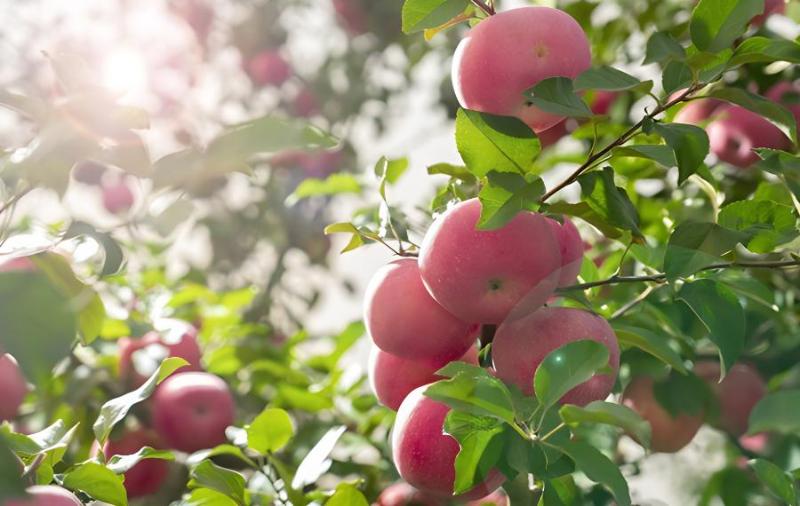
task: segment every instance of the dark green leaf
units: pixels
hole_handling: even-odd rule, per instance
[[[792,478],[780,468],[771,462],[761,458],[753,459],[748,462],[749,467],[753,470],[761,483],[776,497],[786,504],[791,505],[797,504],[797,497]]]
[[[559,413],[563,421],[569,425],[576,426],[582,423],[597,423],[616,426],[623,429],[645,447],[649,447],[651,434],[651,428],[649,423],[642,419],[640,415],[623,405],[602,401],[594,401],[583,407],[572,405],[565,405],[560,408]]]
[[[710,279],[701,279],[682,286],[677,299],[684,301],[697,316],[708,330],[710,340],[716,344],[719,349],[721,364],[721,372],[723,376],[737,360],[744,348],[745,332],[745,315],[740,303],[734,292],[722,284]]]
[[[405,0],[402,9],[402,29],[404,33],[408,34],[440,26],[461,13],[469,4],[467,0]]]
[[[679,184],[684,182],[688,177],[696,172],[709,152],[709,140],[705,130],[696,126],[678,123],[664,124],[657,123],[654,127],[654,131],[663,137],[667,145],[671,147],[674,152],[676,162],[679,169]]]
[[[123,261],[123,253],[121,248],[117,242],[107,233],[98,231],[95,227],[90,224],[80,221],[73,221],[64,234],[64,239],[68,239],[85,235],[90,237],[99,243],[103,248],[105,257],[103,267],[100,274],[101,276],[107,276],[118,272]]]
[[[476,228],[487,230],[497,229],[505,225],[521,211],[534,211],[538,209],[538,200],[544,193],[545,189],[543,181],[539,177],[530,174],[524,177],[516,173],[504,172],[499,172],[492,170],[487,173],[483,186],[479,193],[478,197],[481,203],[481,215]]]
[[[106,502],[115,506],[127,506],[127,497],[122,478],[103,465],[93,462],[85,462],[70,470],[64,475],[63,484],[68,489],[82,491],[97,500]]]
[[[608,66],[601,66],[588,69],[576,77],[573,84],[576,91],[587,90],[596,90],[619,91],[635,89],[641,89],[648,92],[652,85],[652,81],[642,81],[633,76],[615,68]]]
[[[20,461],[14,456],[2,434],[0,434],[0,501],[4,501],[7,499],[21,497],[24,493],[25,487],[20,476]]]
[[[680,277],[684,277],[695,273],[703,268],[721,261],[721,256],[734,248],[736,244],[746,239],[747,235],[720,226],[714,223],[687,222],[679,225],[672,234],[668,243],[664,261],[664,270],[668,280],[672,281]]]
[[[748,63],[769,63],[777,61],[784,61],[790,63],[800,63],[800,44],[794,41],[780,38],[770,38],[758,36],[745,39],[735,50],[732,58],[729,63],[729,67],[732,67]]]
[[[561,116],[581,118],[591,117],[593,113],[583,100],[576,94],[573,88],[573,83],[570,79],[563,77],[551,77],[543,80],[524,93],[530,103],[543,111]]]
[[[776,432],[784,434],[795,434],[800,432],[800,412],[797,408],[800,403],[800,389],[773,392],[769,394],[760,400],[753,409],[749,417],[748,434],[756,434],[762,432]]]
[[[664,63],[674,59],[681,60],[685,58],[686,54],[685,50],[678,41],[674,39],[671,35],[665,32],[655,32],[649,37],[646,47],[646,53],[643,64],[658,63]]]
[[[693,81],[693,73],[691,68],[684,61],[670,61],[665,67],[662,76],[662,86],[665,94],[670,94],[680,89],[687,88]]]
[[[534,377],[534,389],[537,398],[545,409],[553,405],[565,394],[576,386],[592,378],[597,371],[608,365],[609,357],[608,348],[601,343],[587,339],[568,343],[549,353],[537,368]]]
[[[735,202],[724,207],[720,211],[718,219],[719,224],[726,228],[742,232],[750,236],[746,246],[755,253],[770,253],[779,245],[792,240],[798,235],[796,214],[793,207],[766,200],[749,200]]]
[[[632,346],[640,349],[652,355],[676,370],[683,374],[687,372],[682,359],[678,352],[677,352],[669,346],[667,336],[663,335],[658,335],[654,332],[643,328],[614,323],[613,328],[618,338],[620,345],[627,347]]]
[[[617,239],[623,235],[619,229],[607,221],[606,217],[597,212],[585,202],[581,202],[574,204],[563,202],[557,202],[552,204],[547,204],[546,208],[547,212],[554,214],[562,214],[574,217],[578,217],[594,226],[606,237],[613,239]]]
[[[692,13],[690,24],[691,39],[695,46],[704,51],[717,52],[732,46],[735,40],[744,34],[751,19],[764,11],[764,0],[700,0]]]
[[[630,145],[628,146],[622,146],[614,149],[613,152],[614,157],[633,157],[650,159],[665,167],[670,167],[677,166],[674,150],[669,146],[663,145]]]
[[[560,447],[575,463],[577,468],[583,472],[593,482],[602,484],[610,490],[620,506],[631,506],[631,501],[628,486],[617,465],[596,449],[588,444],[574,440],[570,440]]]
[[[525,174],[540,151],[540,143],[532,131],[520,119],[504,116],[497,116],[464,109],[459,109],[456,119],[456,145],[461,156],[470,172],[477,177],[483,177],[491,170],[502,172],[514,172]]]
[[[618,228],[631,231],[637,236],[643,235],[639,229],[639,217],[637,211],[624,189],[616,186],[614,182],[614,172],[610,167],[606,167],[601,171],[591,171],[577,178],[582,190],[583,201],[594,211],[610,224]]]
[[[189,485],[191,487],[205,487],[216,491],[233,500],[238,505],[244,506],[247,503],[245,499],[245,478],[240,474],[234,471],[218,466],[209,460],[205,460],[192,469],[190,474],[191,478]]]

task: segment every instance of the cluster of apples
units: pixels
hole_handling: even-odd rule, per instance
[[[561,401],[582,405],[609,396],[619,367],[619,346],[614,332],[604,319],[585,310],[563,307],[542,307],[554,294],[556,288],[575,283],[583,258],[584,244],[574,224],[564,217],[560,221],[535,212],[522,212],[498,230],[476,230],[481,208],[477,198],[458,203],[437,218],[424,236],[418,258],[399,258],[382,267],[371,279],[365,295],[365,322],[373,343],[368,371],[371,385],[380,403],[398,411],[392,433],[393,460],[401,477],[411,486],[432,497],[449,497],[453,494],[454,460],[459,450],[456,440],[442,431],[449,407],[423,395],[428,385],[437,380],[436,371],[454,359],[478,365],[477,338],[483,326],[497,327],[491,345],[493,374],[532,396],[535,370],[549,353],[567,343],[590,338],[608,347],[610,371],[598,374],[567,393]],[[503,483],[505,476],[495,471],[482,483],[457,499],[472,500],[488,495]]]
[[[133,207],[134,201],[134,196],[127,177],[112,173],[105,165],[91,160],[87,160],[76,164],[72,171],[72,176],[75,181],[90,186],[98,187],[101,191],[103,205],[108,212],[116,215],[125,213]]]
[[[767,148],[787,150],[791,148],[792,142],[780,129],[761,116],[742,107],[728,104],[712,98],[702,98],[689,103],[681,109],[675,117],[675,122],[705,126],[709,138],[710,150],[719,159],[735,167],[745,169],[756,163],[760,159],[753,150],[757,148]],[[800,88],[797,83],[782,81],[770,88],[764,95],[769,99],[786,107],[791,111],[800,126]]]

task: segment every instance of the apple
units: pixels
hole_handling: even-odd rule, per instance
[[[598,374],[569,391],[562,397],[561,402],[579,405],[585,405],[592,401],[605,399],[613,388],[619,368],[619,347],[615,333],[603,318],[585,310],[562,307],[547,307],[540,309],[524,318],[504,323],[498,327],[492,346],[493,367],[498,378],[516,385],[527,395],[533,395],[533,379],[539,365],[549,353],[568,343],[580,340],[590,339],[601,343],[607,347],[609,352],[609,364],[614,373]]]
[[[264,50],[251,58],[247,63],[247,72],[254,84],[261,86],[280,86],[292,76],[292,70],[289,64],[279,52],[274,50]]]
[[[291,107],[292,111],[296,116],[308,118],[320,112],[320,105],[317,96],[309,88],[305,87],[300,89],[291,102]]]
[[[423,285],[417,260],[412,258],[401,258],[392,261],[378,270],[373,276],[367,287],[365,297],[364,320],[369,334],[378,348],[401,358],[427,361],[435,366],[460,357],[475,343],[478,326],[461,321],[441,306],[432,298]]]
[[[737,437],[742,435],[747,431],[749,416],[754,407],[767,393],[766,384],[756,369],[747,364],[739,363],[733,365],[723,380],[719,383],[720,367],[719,363],[711,361],[702,361],[695,365],[694,372],[708,383],[715,395],[719,403],[719,417],[715,424],[724,430]]]
[[[537,133],[546,130],[561,121],[563,117],[543,111],[527,103],[523,93],[544,79],[554,77],[565,77],[573,79],[591,66],[591,54],[588,39],[580,25],[568,13],[549,7],[531,6],[509,10],[489,17],[477,24],[459,44],[453,57],[452,80],[457,98],[462,107],[492,114],[518,117]]]
[[[75,495],[61,487],[50,485],[35,485],[25,490],[30,497],[26,499],[11,499],[4,502],[4,506],[83,506],[83,504]]]
[[[402,403],[398,411],[393,428],[391,442],[394,463],[400,476],[412,486],[425,493],[444,498],[452,496],[455,477],[454,461],[459,451],[459,443],[451,436],[443,433],[444,420],[450,408],[423,395],[428,385],[424,385],[411,392]],[[469,491],[454,498],[461,501],[466,501],[484,497],[499,487],[505,480],[505,476],[497,470],[492,470],[484,480]]]
[[[226,441],[225,429],[234,422],[235,407],[233,397],[226,383],[219,377],[203,372],[182,372],[169,377],[158,387],[153,397],[153,426],[160,437],[169,447],[188,453],[222,444]]]
[[[710,118],[714,112],[720,108],[725,103],[719,100],[708,98],[700,98],[688,102],[679,110],[674,119],[676,123],[699,125]],[[676,92],[671,99],[677,94],[682,92]]]
[[[569,133],[567,126],[567,120],[565,119],[551,127],[538,133],[537,134],[542,149],[555,145],[558,141]]]
[[[769,452],[773,444],[773,439],[770,433],[761,432],[751,435],[743,435],[738,438],[739,444],[745,449],[751,452],[763,454]]]
[[[650,449],[655,452],[674,453],[688,445],[703,424],[703,416],[680,413],[677,417],[673,417],[657,400],[653,392],[654,380],[648,376],[638,376],[633,379],[626,388],[622,397],[622,403],[636,412],[651,425],[652,432]]]
[[[373,506],[446,506],[447,502],[440,497],[431,496],[416,489],[407,483],[403,482],[399,482],[391,485],[383,491]],[[464,506],[508,506],[508,499],[504,492],[499,489],[482,498],[466,502]]]
[[[725,106],[720,109],[717,118],[706,127],[710,143],[710,150],[721,160],[739,168],[746,168],[757,162],[759,158],[752,149],[758,148],[791,149],[791,142],[778,128],[760,115],[738,106]]]
[[[119,368],[120,376],[133,386],[137,387],[143,384],[156,370],[163,359],[171,357],[179,357],[184,359],[190,364],[181,368],[181,372],[202,371],[201,359],[202,355],[197,339],[197,330],[190,326],[185,331],[167,340],[155,331],[149,332],[139,339],[125,338],[119,340]]]
[[[161,459],[143,459],[124,474],[124,484],[129,498],[139,497],[157,492],[166,478],[168,471],[168,463]],[[140,449],[146,446],[154,448],[160,448],[161,444],[156,434],[151,431],[141,428],[136,430],[125,432],[121,437],[109,439],[103,447],[103,453],[106,459],[110,459],[113,455],[129,455],[137,453]]]
[[[476,230],[481,210],[479,199],[471,199],[455,205],[435,220],[427,232],[420,249],[419,264],[423,282],[433,298],[447,310],[463,321],[495,324],[518,314],[526,314],[542,305],[553,293],[559,282],[561,261],[560,246],[546,217],[538,213],[523,211],[505,225],[495,230]]]
[[[562,216],[562,222],[549,218],[547,220],[558,242],[561,256],[561,263],[559,281],[559,287],[568,286],[574,284],[580,271],[585,248],[584,243],[577,228],[569,218]]]
[[[370,353],[368,369],[368,376],[371,387],[381,404],[393,410],[397,410],[405,397],[413,390],[419,387],[436,381],[442,378],[435,374],[449,362],[435,363],[405,359],[388,353],[373,345]],[[471,346],[463,356],[457,360],[478,366],[478,351],[477,346]]]
[[[9,354],[0,352],[0,385],[2,385],[2,396],[0,396],[0,422],[6,421],[14,419],[18,415],[19,409],[28,391],[28,387],[24,377],[19,368],[17,361]]]
[[[781,14],[785,13],[786,7],[786,0],[765,0],[764,5],[764,10],[762,14],[756,16],[752,19],[751,24],[756,27],[759,27],[763,25],[768,17],[773,14]]]
[[[120,214],[128,211],[133,206],[134,200],[134,196],[128,184],[122,178],[116,182],[102,186],[102,198],[105,209],[112,214]]]
[[[776,84],[767,91],[765,96],[775,102],[780,103],[792,113],[796,120],[799,130],[800,128],[800,81],[791,82],[783,81]]]
[[[606,115],[615,101],[619,97],[619,92],[600,90],[595,93],[591,106],[592,112],[597,115]]]
[[[367,27],[368,21],[364,3],[358,0],[332,0],[332,4],[335,12],[343,28],[352,36],[363,34],[367,31]]]
[[[89,160],[85,160],[75,165],[72,171],[72,177],[77,181],[84,184],[94,186],[100,186],[103,177],[107,170],[105,166],[99,163]]]
[[[270,157],[269,162],[272,167],[283,169],[299,169],[303,171],[306,177],[310,177],[323,178],[340,169],[344,160],[344,149],[336,149],[334,150],[321,150],[310,152],[291,150],[282,151]]]

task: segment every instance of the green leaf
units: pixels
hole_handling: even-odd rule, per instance
[[[744,311],[734,292],[724,285],[710,279],[701,279],[684,285],[678,294],[677,299],[685,302],[706,327],[709,333],[709,339],[717,345],[720,357],[722,378],[739,357],[744,348],[745,336],[745,318]]]
[[[788,135],[792,142],[797,142],[797,126],[795,118],[790,111],[783,106],[761,96],[740,88],[725,87],[723,88],[712,89],[708,94],[709,97],[726,101],[744,108],[762,116],[774,124]]]
[[[353,485],[348,483],[340,483],[336,488],[334,493],[325,503],[326,506],[370,506],[364,495]]]
[[[205,460],[192,469],[190,474],[191,480],[188,485],[193,488],[198,487],[205,487],[216,491],[231,499],[238,505],[244,506],[247,502],[245,498],[245,479],[240,473],[218,466],[209,460]]]
[[[106,466],[112,471],[117,474],[123,474],[127,472],[144,459],[175,460],[174,454],[168,450],[160,450],[154,449],[146,445],[133,454],[121,455],[114,455],[107,461]]]
[[[504,433],[504,427],[497,419],[490,417],[481,417],[453,410],[449,412],[445,420],[444,432],[455,438],[459,443],[460,449],[454,462],[455,470],[454,495],[465,493],[484,480],[495,467],[501,457],[506,441],[501,437]]]
[[[41,272],[45,274],[54,286],[60,289],[71,302],[72,309],[76,312],[78,319],[78,327],[83,337],[82,342],[86,345],[91,344],[99,335],[106,315],[105,308],[98,294],[90,287],[85,284],[76,277],[68,261],[64,256],[49,252],[43,252],[29,257]]]
[[[779,38],[771,38],[756,36],[745,39],[742,43],[737,46],[729,63],[729,68],[749,63],[769,63],[777,61],[782,61],[795,64],[800,63],[800,44],[795,41]]]
[[[582,423],[597,423],[615,426],[623,429],[645,447],[649,447],[651,434],[650,424],[642,418],[639,414],[627,407],[619,404],[602,401],[594,401],[583,407],[568,405],[562,406],[559,411],[562,420],[569,425],[576,426]]]
[[[744,34],[751,19],[764,11],[764,0],[700,0],[693,11],[689,27],[692,41],[701,51],[718,52],[732,46],[735,40]]]
[[[196,488],[189,493],[187,497],[186,495],[179,504],[181,506],[237,506],[236,502],[224,495],[214,490],[206,488]]]
[[[0,306],[0,347],[15,357],[28,380],[38,383],[49,380],[51,369],[59,362],[68,356],[76,336],[77,324],[70,302],[41,272],[16,272],[0,272],[0,298],[3,302]]]
[[[793,207],[766,200],[750,200],[731,203],[720,210],[718,221],[721,226],[747,234],[749,238],[746,247],[755,253],[770,253],[779,245],[790,241],[798,235],[796,214]]]
[[[426,396],[438,401],[442,402],[455,409],[476,415],[494,417],[510,423],[514,421],[514,410],[511,395],[504,383],[493,376],[488,371],[478,368],[474,368],[467,370],[462,370],[450,379],[438,381],[430,385],[425,392]]]
[[[539,141],[531,130],[522,121],[513,117],[492,115],[464,109],[459,109],[456,117],[455,132],[457,148],[469,171],[477,177],[483,177],[490,171],[526,173],[541,149]]]
[[[476,228],[484,230],[492,230],[502,227],[514,218],[520,211],[534,211],[538,209],[538,201],[545,191],[544,183],[540,177],[530,174],[524,177],[516,173],[504,172],[498,172],[493,170],[488,172],[478,196],[481,203],[481,214]]]
[[[462,12],[469,4],[467,0],[405,0],[403,5],[401,14],[402,20],[402,31],[407,34],[413,33],[433,28],[439,27]]]
[[[114,274],[119,271],[124,258],[122,249],[110,234],[98,231],[93,225],[80,221],[73,221],[64,234],[64,239],[68,239],[81,236],[89,236],[102,246],[104,253],[104,263],[100,275],[102,277]]]
[[[571,476],[562,477],[544,481],[544,488],[542,496],[539,501],[538,506],[575,506],[579,503],[579,499],[581,493]]]
[[[677,166],[674,149],[669,146],[660,145],[632,145],[617,147],[613,151],[614,158],[623,157],[632,157],[649,159],[654,161],[665,167],[670,167]]]
[[[785,183],[796,198],[800,199],[800,157],[784,151],[768,149],[756,149],[757,154],[763,159],[757,166],[780,177]]]
[[[335,233],[348,233],[352,234],[351,239],[345,247],[340,251],[343,253],[356,249],[366,243],[363,236],[361,230],[351,223],[347,222],[341,222],[327,225],[324,230],[324,234],[329,235]]]
[[[588,118],[594,114],[584,101],[575,93],[572,80],[564,77],[551,77],[543,80],[524,93],[530,103],[543,111],[565,117]]]
[[[573,83],[575,91],[590,90],[623,91],[626,90],[638,89],[648,91],[652,88],[652,81],[642,81],[633,76],[615,68],[608,66],[601,66],[588,69],[576,77]]]
[[[608,365],[609,357],[608,348],[601,343],[587,339],[568,343],[549,353],[540,364],[536,370],[534,377],[534,390],[538,400],[545,410],[554,404],[574,387],[590,379],[601,369]]]
[[[141,386],[133,391],[108,401],[101,407],[100,413],[93,426],[93,430],[98,442],[104,444],[114,426],[122,420],[133,406],[149,398],[159,384],[176,370],[189,364],[185,359],[177,357],[170,357],[163,361],[156,372]]]
[[[797,408],[800,403],[800,389],[772,392],[760,400],[750,413],[748,427],[748,434],[756,434],[762,432],[777,432],[783,434],[795,434],[800,432],[800,412]]]
[[[680,89],[687,88],[693,81],[694,76],[691,68],[684,61],[670,61],[665,67],[662,76],[662,85],[665,94],[670,94]]]
[[[618,228],[631,231],[637,236],[642,236],[639,226],[639,217],[636,209],[624,189],[616,186],[614,182],[614,172],[610,167],[606,167],[601,171],[594,171],[586,173],[577,178],[582,190],[583,201],[594,211],[612,225]]]
[[[787,505],[797,505],[797,495],[792,478],[780,468],[771,462],[761,458],[757,458],[748,461],[748,465],[755,473],[757,477],[773,495]]]
[[[23,457],[31,459],[40,454],[47,454],[44,463],[54,466],[61,461],[77,430],[78,423],[68,429],[63,420],[58,420],[39,432],[28,435],[6,431],[4,435],[9,446],[14,452]],[[4,427],[0,426],[0,432]]]
[[[704,129],[693,125],[677,123],[664,124],[658,123],[654,126],[654,132],[663,137],[667,145],[673,150],[679,171],[679,184],[683,183],[688,177],[695,173],[702,164],[709,151],[709,139]]]
[[[566,215],[580,218],[594,226],[606,237],[613,239],[619,239],[622,235],[619,229],[607,221],[606,217],[597,212],[585,202],[581,202],[573,204],[564,202],[557,202],[541,207],[540,212],[546,209],[548,213]]]
[[[9,447],[5,438],[0,433],[0,501],[5,501],[6,499],[22,497],[25,491],[25,487],[20,476],[20,466],[19,461],[14,455]]]
[[[664,261],[664,269],[667,279],[671,281],[693,274],[706,267],[721,261],[721,256],[731,250],[740,242],[748,238],[745,234],[722,227],[714,223],[686,222],[679,225],[671,235],[668,243]]]
[[[559,447],[566,454],[575,462],[577,468],[583,472],[591,481],[602,484],[609,489],[620,506],[631,506],[631,501],[628,486],[617,465],[600,452],[589,444],[574,440],[570,440]]]
[[[63,486],[72,490],[81,490],[93,498],[117,506],[127,506],[127,497],[122,478],[106,467],[95,462],[85,462],[68,471],[63,477]]]
[[[329,175],[326,179],[309,178],[302,181],[293,192],[286,199],[287,205],[293,205],[300,200],[310,197],[319,196],[326,196],[351,193],[352,194],[359,194],[362,190],[361,183],[353,174],[340,172]]]
[[[281,409],[273,408],[266,408],[259,414],[247,428],[248,442],[248,446],[262,454],[273,452],[280,450],[287,444],[294,434],[294,428],[291,420],[287,412]]]
[[[222,444],[210,449],[197,451],[191,454],[186,460],[186,464],[190,466],[194,466],[205,460],[215,456],[221,456],[221,455],[233,457],[254,468],[258,467],[258,465],[254,460],[247,456],[241,448],[230,444]]]
[[[427,167],[427,173],[430,175],[435,175],[440,174],[447,175],[453,178],[472,184],[477,183],[477,178],[464,166],[460,166],[444,163],[439,163]]]
[[[374,172],[377,177],[389,184],[393,184],[397,182],[401,176],[405,173],[409,166],[409,162],[407,158],[389,159],[385,157],[381,157],[374,167]]]
[[[686,374],[687,372],[680,355],[673,349],[669,346],[666,336],[657,334],[647,329],[621,324],[614,322],[612,326],[621,346],[635,347],[644,351],[657,358],[682,374]]]
[[[709,408],[712,402],[712,392],[704,380],[693,374],[677,374],[671,372],[666,378],[654,381],[653,386],[654,396],[660,405],[674,418],[684,414],[700,416],[710,412]]]
[[[665,63],[673,59],[682,60],[686,57],[686,52],[682,45],[668,33],[664,32],[655,32],[649,37],[646,47],[646,53],[642,64],[659,63]]]

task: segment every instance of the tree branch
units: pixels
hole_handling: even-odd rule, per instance
[[[659,104],[652,112],[647,114],[640,120],[604,148],[590,155],[585,162],[581,165],[563,181],[547,192],[541,198],[539,203],[543,203],[562,189],[576,181],[579,176],[594,166],[595,163],[606,155],[615,148],[622,145],[633,137],[644,124],[647,120],[651,120],[671,107],[678,103],[685,101],[693,93],[699,89],[702,85],[698,84],[693,84],[680,95],[674,99],[663,104]]]

